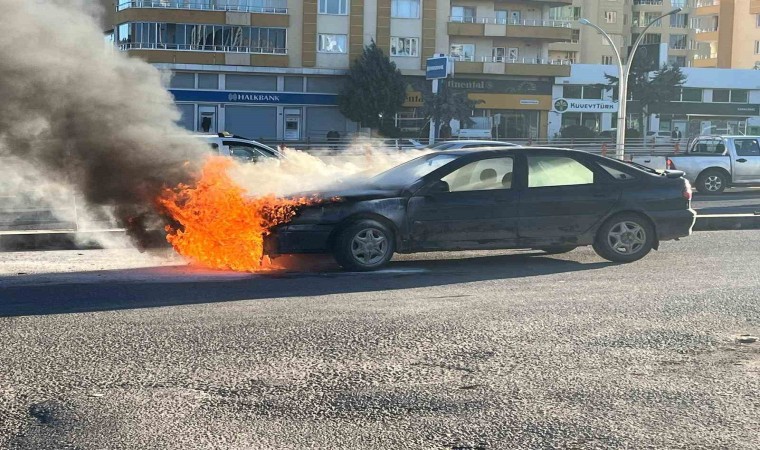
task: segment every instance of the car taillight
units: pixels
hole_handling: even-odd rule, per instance
[[[670,170],[675,170],[676,168],[673,162],[669,157],[666,161],[666,168]]]
[[[689,181],[686,179],[684,179],[684,189],[682,194],[685,199],[689,201],[693,200],[692,199],[692,188]]]

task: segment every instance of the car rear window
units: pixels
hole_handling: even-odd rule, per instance
[[[597,164],[616,180],[632,180],[636,178],[635,176],[631,174],[612,166],[601,162]]]

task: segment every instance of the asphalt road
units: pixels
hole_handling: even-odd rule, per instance
[[[459,448],[645,448],[756,449],[760,447],[760,343],[739,343],[737,335],[760,335],[760,231],[698,233],[679,242],[668,242],[644,260],[630,265],[609,265],[584,248],[556,258],[503,252],[438,254],[398,258],[385,272],[348,275],[323,266],[326,272],[255,275],[207,272],[123,250],[3,253],[0,269],[0,449],[72,449]]]
[[[697,210],[699,214],[743,214],[760,212],[760,188],[738,188],[734,189],[729,189],[719,195],[706,195],[695,193],[693,197],[693,208]]]

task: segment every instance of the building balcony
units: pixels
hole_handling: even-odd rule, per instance
[[[457,58],[455,64],[455,73],[500,75],[535,76],[541,76],[564,77],[570,76],[571,68],[569,60],[554,60],[530,58],[523,58],[511,59],[504,57],[483,57],[480,61],[476,61],[475,58]]]
[[[199,23],[213,25],[222,25],[229,24],[288,28],[290,21],[290,16],[286,14],[264,13],[239,13],[232,11],[179,9],[159,8],[144,9],[134,8],[129,8],[116,12],[114,19],[116,23],[139,22],[178,23]]]
[[[718,15],[720,11],[720,0],[695,0],[692,4],[692,16],[705,16]]]
[[[224,0],[220,1],[198,0],[165,0],[161,1],[155,0],[134,0],[132,1],[118,1],[117,6],[117,11],[133,8],[183,9],[188,10],[211,11],[223,11],[249,13],[280,14],[288,14],[287,0],[280,0],[258,1],[254,2],[246,0]]]
[[[719,39],[719,33],[717,27],[711,27],[707,28],[695,28],[695,40],[702,42],[717,42]]]
[[[531,2],[536,4],[549,6],[550,7],[554,7],[569,6],[573,4],[573,0],[531,0]],[[495,4],[507,3],[505,2],[514,3],[514,0],[495,0]]]
[[[714,68],[718,67],[718,60],[717,55],[704,56],[702,55],[696,55],[692,62],[692,67],[701,68]]]
[[[200,46],[196,45],[163,44],[149,43],[122,43],[117,45],[118,49],[126,52],[131,56],[137,57],[151,63],[172,63],[179,64],[232,65],[282,67],[289,67],[289,60],[287,49],[277,49],[257,47],[236,47],[209,45]]]
[[[458,17],[454,16],[449,18],[448,29],[448,35],[453,36],[484,37],[502,37],[526,39],[536,39],[554,41],[570,41],[572,36],[571,22],[550,20],[522,20],[518,21],[508,20],[500,20],[495,18],[471,17]]]
[[[576,52],[580,51],[580,44],[577,40],[576,42],[571,41],[569,42],[557,42],[549,44],[548,50],[550,51]]]
[[[760,0],[750,0],[750,13],[753,14],[760,14]]]

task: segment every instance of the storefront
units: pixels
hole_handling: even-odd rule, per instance
[[[490,124],[492,137],[499,139],[536,139],[546,137],[549,111],[552,107],[551,96],[553,82],[548,79],[508,79],[460,78],[459,76],[441,81],[442,88],[454,91],[466,92],[469,98],[480,101],[476,106],[472,116],[481,127],[485,123]],[[424,127],[426,123],[421,112],[423,101],[422,90],[429,90],[428,81],[421,77],[406,77],[408,84],[407,99],[398,121],[400,130],[410,135],[427,136]],[[483,117],[487,120],[476,120]]]
[[[672,132],[677,128],[685,138],[708,134],[760,134],[760,90],[757,82],[758,72],[753,70],[697,68],[681,68],[686,77],[685,85],[676,92],[676,98],[669,103],[651,107],[648,115],[643,115],[641,105],[636,101],[628,101],[627,122],[629,128],[642,128],[646,130]],[[571,77],[557,77],[554,89],[554,108],[549,117],[549,136],[559,136],[563,128],[570,125],[581,125],[597,133],[616,128],[617,102],[612,102],[612,91],[604,88],[608,81],[605,75],[614,75],[617,69],[613,66],[576,64],[572,66]],[[557,109],[557,101],[569,103],[563,112]]]
[[[176,104],[182,115],[180,125],[191,131],[203,133],[215,133],[224,131],[258,140],[269,141],[285,141],[324,140],[329,131],[337,131],[342,136],[356,132],[359,126],[342,116],[337,105],[337,95],[343,80],[339,77],[310,77],[274,74],[248,74],[175,72],[169,91],[174,96]]]

